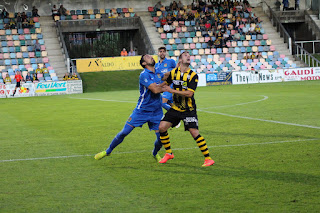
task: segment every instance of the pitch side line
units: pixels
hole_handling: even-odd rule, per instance
[[[243,116],[233,115],[224,113],[208,111],[203,110],[203,109],[207,109],[209,108],[204,108],[202,109],[198,109],[198,111],[199,111],[212,114],[217,114],[232,117],[245,119],[261,121],[287,125],[302,127],[308,128],[319,129],[320,129],[320,127],[316,126],[306,125],[291,123],[279,121],[269,120],[262,119],[256,118],[247,117]],[[135,102],[127,101],[109,100],[101,99],[83,98],[78,98],[70,97],[68,98],[76,99],[93,100],[111,102],[118,102],[133,103],[137,103]],[[250,103],[258,102],[259,101],[265,100],[269,97],[268,96],[264,96],[264,99],[263,99],[256,101],[244,103],[236,104],[234,105],[242,105]],[[225,105],[228,106],[233,106],[231,105]],[[225,106],[221,106],[219,107],[223,107]]]
[[[205,109],[218,108],[229,107],[243,105],[254,103],[260,102],[268,99],[270,97],[266,96],[263,95],[264,98],[259,100],[249,102],[241,103],[230,105],[215,106],[206,108],[201,108],[202,110]]]
[[[268,145],[273,144],[290,143],[307,141],[311,141],[320,140],[320,138],[313,138],[313,139],[293,140],[283,141],[265,142],[259,143],[239,144],[222,145],[212,146],[207,146],[210,148],[214,148],[233,147],[247,146],[256,145]],[[32,161],[39,160],[58,159],[74,158],[79,157],[90,157],[94,155],[92,154],[87,154],[85,155],[80,155],[60,156],[45,157],[35,158],[18,159],[0,160],[0,163],[10,162],[23,161]],[[152,152],[149,150],[143,150],[139,151],[123,152],[114,153],[112,154],[132,154],[137,153]],[[198,147],[192,147],[190,148],[177,148],[172,150],[183,150],[198,149]]]
[[[294,126],[310,128],[316,129],[320,129],[320,127],[316,126],[306,125],[291,123],[278,121],[270,120],[261,119],[257,118],[253,118],[244,116],[233,115],[224,113],[208,111],[206,111],[199,109],[198,111],[204,112],[207,113],[222,115],[232,117],[245,119],[261,121],[266,122],[281,124],[289,125]]]
[[[125,101],[117,100],[113,100],[99,99],[87,98],[83,98],[69,97],[69,98],[73,99],[88,100],[105,101],[103,102],[117,102],[132,103],[137,103],[137,100],[136,102],[130,101]]]

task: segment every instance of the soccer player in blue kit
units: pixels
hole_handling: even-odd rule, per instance
[[[161,73],[164,74],[171,71],[172,69],[176,68],[176,62],[172,59],[167,59],[166,56],[166,48],[164,47],[160,47],[158,50],[159,61],[155,66],[156,70]],[[169,110],[171,107],[172,102],[173,104],[172,98],[172,94],[168,92],[164,92],[162,95],[162,107],[167,110]]]
[[[140,64],[144,69],[141,73],[139,78],[140,88],[140,96],[136,107],[133,111],[126,123],[124,127],[114,138],[107,149],[95,155],[94,159],[99,160],[110,155],[115,147],[119,145],[130,132],[136,127],[142,127],[143,124],[148,123],[149,129],[155,131],[156,136],[156,140],[154,144],[153,155],[157,162],[162,159],[161,158],[158,153],[162,146],[160,139],[159,126],[161,120],[163,116],[163,113],[161,105],[161,92],[163,92],[162,83],[161,79],[164,75],[156,71],[155,66],[155,61],[151,55],[142,55],[140,60]]]

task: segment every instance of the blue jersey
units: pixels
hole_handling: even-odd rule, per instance
[[[173,59],[169,59],[165,58],[160,64],[160,60],[157,64],[156,62],[155,68],[158,69],[156,70],[164,74],[165,73],[170,71],[176,67],[176,63]]]
[[[162,97],[168,99],[167,103],[173,103],[172,93],[168,92],[163,92]],[[173,84],[171,84],[170,87],[173,88]]]
[[[155,73],[147,69],[144,69],[141,73],[139,78],[140,96],[136,107],[135,110],[144,111],[158,111],[156,110],[162,111],[161,105],[162,101],[160,93],[156,94],[155,94],[150,90],[147,88],[153,83],[159,84],[161,83],[161,79],[164,75],[156,71]]]

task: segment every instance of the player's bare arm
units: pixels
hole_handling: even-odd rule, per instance
[[[155,94],[161,93],[164,92],[164,89],[162,85],[164,83],[160,84],[153,83],[149,85],[148,88],[150,90]]]
[[[164,87],[163,85],[163,90],[169,92],[173,94],[177,94],[181,96],[187,97],[189,98],[193,96],[194,92],[189,90],[185,91],[181,91],[175,90],[166,85]]]

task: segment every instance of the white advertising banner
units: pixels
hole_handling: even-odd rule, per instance
[[[245,71],[233,72],[232,75],[232,84],[244,84],[263,83],[281,82],[284,80],[283,71],[281,70],[260,70],[259,72],[257,71]]]
[[[246,84],[259,83],[258,76],[258,74],[254,71],[240,71],[238,72],[233,72],[232,75],[232,84]]]
[[[74,80],[70,81],[62,81],[52,82],[30,83],[23,83],[20,88],[17,88],[17,90],[14,96],[15,97],[19,97],[42,96],[52,95],[65,94],[70,94],[83,93],[82,82],[81,80]],[[13,98],[13,94],[16,87],[16,84],[0,84],[0,98]]]
[[[289,69],[285,69],[283,70],[284,76],[284,81],[295,81],[314,80],[320,80],[320,68],[318,67],[315,67],[311,68],[301,68]]]
[[[71,81],[68,81],[67,84],[67,94],[74,94],[83,93],[82,81],[80,80],[75,80]]]

